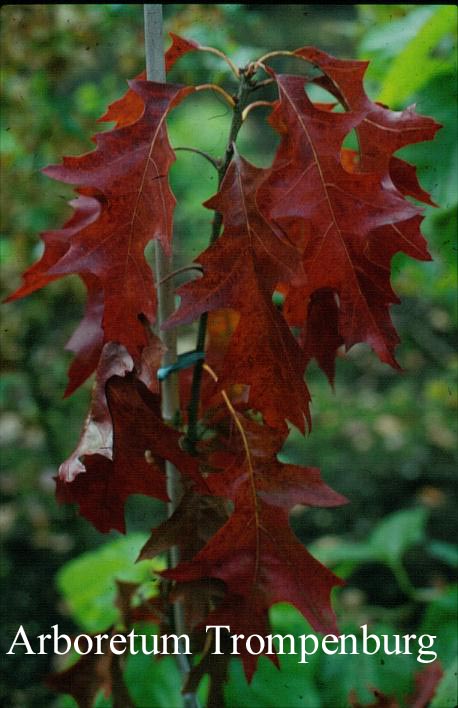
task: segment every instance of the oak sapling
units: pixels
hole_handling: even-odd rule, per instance
[[[348,501],[323,483],[318,469],[281,463],[278,457],[292,424],[305,434],[311,429],[310,397],[304,378],[309,361],[315,359],[332,382],[336,356],[359,342],[367,343],[382,361],[397,368],[394,351],[398,340],[388,309],[398,300],[390,284],[390,261],[397,251],[424,261],[430,258],[421,230],[421,209],[410,200],[432,203],[417,181],[415,167],[394,155],[404,145],[432,139],[440,125],[410,108],[397,113],[369,100],[362,83],[367,62],[340,60],[312,47],[269,53],[240,69],[220,51],[173,35],[166,57],[167,71],[188,52],[209,52],[224,60],[234,82],[233,91],[211,84],[185,86],[147,81],[144,73],[129,83],[127,94],[109,106],[101,121],[115,121],[115,127],[95,136],[96,150],[44,170],[49,177],[77,186],[73,217],[61,229],[44,233],[45,250],[41,260],[26,271],[23,284],[9,299],[20,298],[64,275],[78,273],[89,291],[84,318],[69,345],[75,356],[69,372],[68,395],[95,372],[91,407],[76,452],[61,466],[57,487],[58,500],[78,503],[81,513],[100,531],[125,531],[124,505],[128,495],[141,493],[167,501],[164,466],[168,460],[180,471],[183,496],[173,515],[154,530],[140,557],[148,559],[173,547],[179,548],[180,562],[162,573],[163,590],[153,607],[124,605],[125,632],[138,616],[165,620],[174,601],[182,603],[193,654],[203,653],[187,680],[187,690],[194,690],[205,672],[210,674],[210,704],[223,705],[222,687],[229,657],[215,655],[215,635],[201,631],[207,625],[229,625],[232,635],[270,635],[269,610],[274,603],[288,601],[300,610],[315,631],[331,635],[339,633],[330,599],[331,588],[344,583],[310,555],[291,530],[288,515],[294,505],[333,507]],[[182,303],[164,326],[170,328],[199,321],[195,351],[168,369],[161,367],[163,348],[153,329],[157,311],[156,284],[145,256],[145,245],[156,239],[167,253],[173,252],[173,214],[175,202],[167,177],[176,155],[167,138],[166,118],[191,95],[208,89],[218,91],[233,113],[225,154],[218,157],[197,151],[218,170],[218,190],[203,206],[214,212],[209,246],[196,260],[188,282],[177,290]],[[247,161],[236,146],[239,130],[259,106],[270,108],[268,123],[281,139],[271,166],[263,169]],[[159,376],[185,376],[184,364],[193,368],[192,384],[184,386],[175,430],[161,419]],[[256,670],[259,654],[240,643],[240,657],[249,680]],[[295,57],[301,73],[287,76],[274,70],[278,56]],[[329,102],[314,103],[305,90],[316,85],[329,92]],[[357,152],[341,146],[351,130],[359,137]],[[80,670],[75,666],[56,684],[64,691]],[[92,671],[96,689],[100,665],[85,658],[84,671]],[[275,100],[262,99],[264,87],[278,90]],[[266,654],[276,664],[277,654]]]

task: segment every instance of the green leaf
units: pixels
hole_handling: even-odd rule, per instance
[[[321,708],[323,705],[315,678],[319,661],[319,652],[308,657],[308,664],[299,664],[300,655],[279,655],[280,671],[278,671],[266,657],[261,657],[256,672],[250,685],[246,681],[241,661],[231,660],[228,683],[225,689],[225,702],[231,708],[276,708],[286,706],[290,708]],[[295,608],[285,603],[278,603],[270,610],[270,617],[273,629],[271,634],[292,634],[295,638],[302,634],[314,634],[309,625]],[[299,642],[295,643],[298,648]]]
[[[353,542],[343,541],[336,537],[320,539],[309,546],[309,551],[321,562],[327,566],[334,567],[340,564],[348,565],[349,573],[357,565],[365,562],[380,561],[392,566],[398,565],[403,555],[407,549],[423,540],[427,514],[425,509],[419,507],[412,509],[402,510],[386,516],[375,528],[367,542]]]
[[[457,603],[457,586],[453,585],[446,588],[444,592],[427,606],[423,619],[419,628],[419,634],[428,634],[437,637],[434,648],[438,655],[438,657],[445,667],[457,653],[458,649],[458,639],[456,629],[458,620]]]
[[[455,659],[454,661],[445,672],[438,686],[434,697],[430,705],[430,708],[453,708],[457,705],[458,683],[457,679],[458,673],[458,659]]]
[[[382,639],[380,651],[372,655],[362,653],[363,646],[360,638],[360,630],[352,624],[340,625],[341,634],[355,634],[358,639],[357,646],[358,654],[344,654],[326,655],[322,654],[319,670],[319,682],[323,706],[347,706],[350,692],[355,691],[359,700],[365,704],[374,698],[369,689],[372,685],[385,694],[396,696],[399,700],[406,696],[412,689],[412,675],[415,668],[415,660],[414,655],[389,655],[384,653]],[[392,648],[393,635],[396,631],[393,625],[373,624],[368,629],[368,633],[381,637],[386,634]],[[368,649],[372,651],[374,640],[368,639]],[[351,651],[351,643],[348,643],[347,653]]]
[[[404,48],[406,44],[414,39],[425,22],[429,21],[437,7],[430,5],[410,8],[403,17],[393,20],[390,6],[382,5],[380,6],[361,6],[363,12],[370,13],[370,17],[367,17],[366,22],[370,27],[362,36],[360,44],[360,51],[362,55],[371,55],[376,60],[385,57],[393,58]],[[388,6],[389,14],[385,14]]]
[[[103,545],[95,550],[84,554],[66,564],[60,571],[57,578],[58,586],[70,609],[72,617],[86,631],[95,633],[103,630],[118,620],[118,612],[114,604],[116,593],[116,579],[141,583],[152,580],[152,571],[160,571],[165,567],[160,560],[146,561],[134,564],[140,549],[147,539],[145,534],[136,534],[116,539]]]
[[[325,565],[330,567],[334,567],[339,564],[349,564],[351,568],[356,564],[375,560],[374,552],[369,543],[344,541],[336,537],[324,537],[309,545],[308,549],[312,555]]]
[[[456,7],[449,5],[438,6],[433,15],[425,21],[421,28],[398,55],[392,64],[383,81],[379,95],[378,100],[389,105],[400,104],[410,97],[431,79],[439,77],[443,73],[448,72],[453,65],[453,59],[448,59],[441,55],[440,44],[455,32],[457,17]]]
[[[107,697],[104,695],[102,691],[101,691],[96,698],[95,704],[94,708],[111,708],[113,704],[111,696]]]
[[[183,708],[183,699],[181,693],[182,677],[173,656],[162,656],[158,658],[153,655],[149,656],[140,652],[136,655],[129,655],[124,675],[124,679],[135,706],[147,706],[153,708]],[[157,634],[157,627],[148,624],[135,629],[136,634]],[[141,649],[137,640],[137,650]],[[151,650],[150,642],[146,646]]]
[[[424,540],[425,528],[428,511],[421,507],[393,512],[383,519],[375,528],[369,540],[370,545],[376,558],[391,565],[398,564],[406,550]]]
[[[450,214],[436,213],[433,217],[443,219],[445,223],[437,226],[429,233],[425,231],[428,240],[436,238],[438,247],[449,236],[443,236],[444,230],[453,229],[453,225],[456,209],[458,187],[457,183],[458,165],[458,148],[456,138],[456,72],[451,72],[447,75],[443,75],[440,81],[430,80],[416,96],[416,106],[418,111],[425,115],[431,115],[443,126],[436,136],[434,142],[434,160],[431,160],[431,146],[423,143],[405,147],[396,154],[400,157],[415,164],[420,181],[423,187],[432,193],[433,199],[438,203],[442,210],[447,209],[451,210]],[[452,236],[453,242],[456,233],[455,229]]]
[[[237,661],[231,660],[228,684],[225,688],[225,696],[226,704],[232,708],[276,708],[283,706],[290,708],[319,708],[323,705],[321,701],[318,688],[312,680],[313,672],[312,660],[318,656],[310,657],[310,664],[298,664],[298,657],[293,655],[279,656],[280,666],[280,673],[266,657],[261,657],[252,682],[248,687],[241,663]]]
[[[450,543],[432,540],[427,546],[427,551],[435,558],[455,568],[458,567],[458,549]]]

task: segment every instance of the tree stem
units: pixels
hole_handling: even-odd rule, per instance
[[[171,315],[175,309],[173,280],[168,276],[173,270],[172,257],[165,254],[160,244],[156,240],[155,247],[155,278],[157,286],[158,309],[157,320],[159,335],[166,349],[162,362],[163,368],[175,362],[177,357],[177,339],[175,330],[162,331],[161,326]],[[160,83],[165,83],[166,77],[163,44],[162,4],[144,4],[146,70],[147,79]],[[162,415],[165,422],[173,425],[179,408],[179,392],[177,374],[172,374],[161,383],[161,397]],[[170,501],[168,505],[168,515],[171,516],[177,507],[182,495],[179,473],[171,463],[166,461],[167,490]],[[175,602],[173,610],[173,630],[177,635],[186,634],[183,609],[181,602]],[[195,694],[187,694],[183,697],[185,708],[198,708],[198,703]],[[169,551],[169,567],[175,567],[179,561],[179,552],[176,546]],[[184,672],[191,670],[186,654],[182,654],[177,657],[180,669]]]
[[[251,88],[249,78],[244,70],[239,70],[239,87],[235,103],[225,154],[218,172],[218,191],[220,188],[233,156],[233,147],[243,122],[243,113]],[[194,368],[191,390],[190,402],[188,408],[188,430],[185,440],[187,448],[192,454],[196,454],[195,444],[199,438],[197,426],[199,415],[199,406],[203,367],[203,361],[198,361]],[[203,313],[199,320],[196,348],[197,351],[204,351],[208,318],[208,313]],[[210,246],[216,241],[220,234],[222,223],[222,215],[215,210],[210,239]]]

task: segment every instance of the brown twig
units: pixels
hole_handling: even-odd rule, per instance
[[[218,160],[214,158],[208,153],[197,148],[189,147],[174,147],[173,150],[176,151],[186,151],[194,153],[199,155],[203,157],[212,164],[215,169],[219,170],[220,164]]]
[[[203,267],[198,264],[193,264],[184,266],[173,271],[169,273],[160,280],[157,284],[159,286],[166,282],[170,279],[182,273],[187,272],[191,270],[195,270],[203,272]]]

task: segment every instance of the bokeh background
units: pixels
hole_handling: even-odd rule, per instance
[[[366,83],[369,95],[399,109],[411,104],[445,125],[434,142],[402,150],[403,157],[417,163],[422,184],[440,207],[427,209],[424,225],[434,262],[421,264],[399,255],[393,261],[393,284],[403,302],[392,311],[402,342],[398,351],[402,375],[381,364],[366,346],[356,346],[338,364],[334,391],[317,368],[311,367],[308,378],[313,399],[314,430],[306,440],[292,430],[284,451],[285,459],[319,466],[327,482],[352,501],[342,509],[294,511],[291,522],[297,534],[317,556],[347,580],[347,586],[334,596],[342,631],[352,631],[366,621],[379,633],[435,633],[442,667],[452,677],[456,649],[454,609],[457,501],[453,483],[456,459],[456,346],[455,277],[457,220],[456,7],[449,5],[354,5],[172,4],[164,6],[166,29],[224,50],[240,65],[269,50],[313,44],[340,57],[372,59]],[[70,699],[57,698],[41,683],[44,675],[58,666],[51,656],[4,656],[20,624],[34,637],[57,622],[62,631],[97,630],[113,613],[113,577],[131,577],[131,561],[146,532],[159,521],[164,510],[138,496],[128,503],[128,539],[98,534],[70,507],[56,505],[53,475],[75,446],[88,404],[90,382],[68,399],[62,399],[70,357],[63,348],[82,315],[84,300],[82,284],[73,276],[54,283],[25,300],[2,306],[1,451],[2,613],[1,705],[13,707],[74,705]],[[3,109],[1,116],[2,185],[2,285],[4,297],[19,284],[21,272],[42,253],[38,233],[59,226],[70,213],[71,189],[40,174],[41,167],[92,149],[90,135],[103,128],[94,123],[110,102],[125,92],[125,81],[143,69],[143,9],[136,4],[42,5],[2,6]],[[227,706],[346,707],[349,690],[355,689],[361,701],[370,701],[369,684],[397,696],[411,690],[414,672],[423,667],[410,656],[384,662],[378,657],[317,657],[305,667],[285,657],[281,674],[264,660],[250,689],[235,664],[227,691]],[[207,245],[211,216],[200,204],[216,190],[212,169],[198,156],[180,152],[171,181],[179,203],[176,216],[177,267],[187,263]],[[223,150],[231,115],[217,95],[191,97],[173,116],[170,127],[172,145],[197,146],[219,156]],[[136,677],[135,700],[141,706],[180,706],[175,665],[167,661],[128,668]],[[240,150],[258,165],[268,165],[276,145],[262,109],[253,112],[240,134]],[[172,81],[231,83],[223,64],[211,55],[189,55],[173,69]],[[272,616],[278,631],[309,632],[305,622],[288,606],[278,606]],[[443,687],[438,708],[452,706],[449,689]],[[300,69],[294,61],[278,60],[278,67],[291,72]],[[189,348],[190,330],[183,334],[182,348]]]

